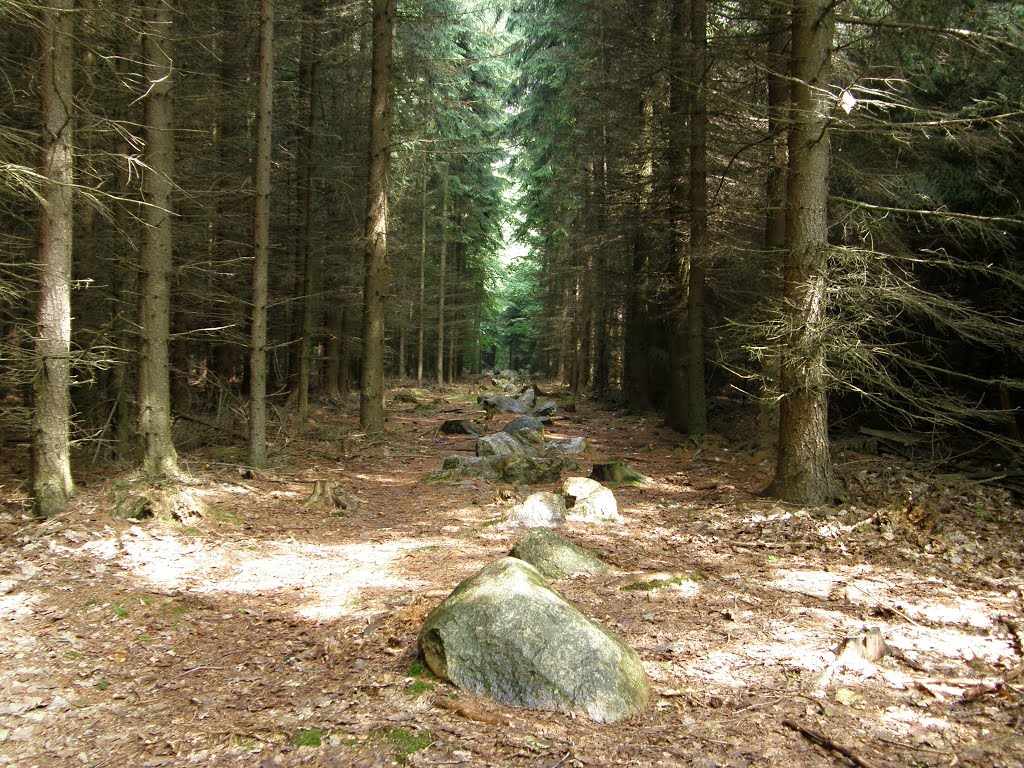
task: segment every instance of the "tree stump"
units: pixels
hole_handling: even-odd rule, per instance
[[[465,420],[446,420],[440,427],[441,433],[449,435],[465,434],[475,436],[480,436],[483,434],[471,421]]]
[[[603,483],[619,484],[624,483],[641,483],[650,482],[649,478],[637,472],[623,462],[619,461],[594,464],[590,478]]]
[[[208,514],[208,508],[194,489],[173,482],[165,486],[157,485],[140,485],[120,489],[116,492],[112,514],[116,517],[132,520],[140,520],[154,518],[168,522],[176,522],[186,525],[193,525]]]
[[[353,511],[358,507],[359,501],[356,497],[348,493],[338,484],[328,480],[317,480],[310,495],[302,504],[302,509],[309,509],[317,507],[331,510],[340,515]]]
[[[878,661],[889,654],[890,650],[883,637],[878,627],[873,627],[853,636],[845,637],[834,650],[838,661],[847,660],[857,658],[873,663]]]

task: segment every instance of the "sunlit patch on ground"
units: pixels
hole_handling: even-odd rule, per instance
[[[400,577],[391,569],[394,561],[432,542],[423,539],[337,545],[322,545],[289,541],[265,541],[259,550],[249,550],[226,543],[220,544],[184,538],[169,533],[153,536],[138,528],[132,528],[117,541],[108,539],[89,543],[82,549],[107,559],[123,548],[125,566],[135,575],[164,590],[188,588],[199,593],[233,593],[259,595],[272,592],[289,593],[296,615],[322,621],[350,613],[353,600],[365,589],[414,590],[424,584],[419,580]]]
[[[34,605],[38,602],[38,597],[28,592],[21,592],[14,594],[10,594],[0,597],[0,620],[15,620],[32,614]]]
[[[866,508],[802,510],[748,495],[769,481],[761,462],[713,437],[683,454],[673,451],[680,437],[582,402],[579,417],[559,422],[558,434],[586,437],[591,446],[577,474],[588,475],[590,462],[623,460],[656,483],[613,489],[625,522],[613,525],[564,524],[556,532],[601,557],[612,570],[607,576],[556,580],[552,588],[637,650],[653,684],[652,704],[638,721],[608,727],[553,713],[508,709],[430,679],[410,685],[421,621],[460,581],[507,552],[526,529],[499,526],[520,492],[486,483],[425,483],[449,454],[471,451],[470,440],[441,438],[434,431],[453,401],[390,431],[384,440],[353,438],[345,461],[317,467],[302,452],[304,435],[273,472],[243,481],[228,467],[202,486],[213,514],[189,527],[152,520],[135,525],[106,516],[109,478],[82,485],[77,515],[41,524],[18,516],[0,520],[8,545],[0,548],[0,601],[0,712],[8,695],[16,729],[0,721],[0,757],[11,755],[15,765],[189,764],[310,766],[394,764],[386,757],[358,763],[351,750],[374,749],[373,733],[396,724],[436,734],[436,744],[407,764],[489,766],[717,765],[786,768],[828,768],[838,759],[780,725],[785,717],[808,724],[885,766],[990,768],[1021,765],[1019,652],[1001,617],[1019,618],[1020,549],[1007,547],[1019,529],[1001,528],[1004,540],[977,535],[977,513],[942,521],[947,541],[969,540],[972,548],[926,551],[916,539],[886,539]],[[895,653],[876,662],[837,664],[836,648],[875,626]],[[361,500],[356,509],[303,508],[313,482],[325,477]],[[708,581],[671,583],[643,591],[622,590],[624,583],[695,571]],[[354,401],[348,414],[324,408],[317,418],[339,433],[355,429]],[[294,736],[321,729],[321,747],[295,746]]]
[[[807,571],[781,570],[770,583],[780,589],[827,599],[831,594],[835,586],[842,583],[845,577],[836,573],[824,571]]]

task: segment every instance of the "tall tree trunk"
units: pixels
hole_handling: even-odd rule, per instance
[[[321,10],[317,0],[308,0],[304,4],[304,12],[300,57],[300,94],[304,101],[305,118],[299,136],[299,232],[297,242],[301,244],[302,275],[298,360],[298,372],[296,378],[296,419],[301,425],[308,417],[316,297],[315,278],[320,269],[319,253],[314,246],[314,219],[316,162],[316,140],[319,93],[318,21]]]
[[[171,425],[169,342],[171,276],[173,264],[173,230],[174,125],[172,99],[173,63],[170,53],[173,10],[168,0],[146,0],[144,12],[143,54],[147,84],[145,103],[145,153],[146,169],[143,179],[143,199],[146,204],[139,274],[140,370],[139,377],[139,433],[143,443],[142,470],[149,480],[178,475],[177,455],[173,443]]]
[[[425,328],[426,321],[425,314],[426,296],[425,269],[427,249],[428,198],[427,194],[428,174],[428,165],[426,153],[424,154],[421,196],[421,223],[419,264],[417,362],[417,384],[421,386],[424,378]]]
[[[638,117],[644,142],[644,160],[641,172],[641,182],[633,196],[631,216],[630,248],[632,253],[632,266],[629,277],[629,296],[626,315],[626,329],[623,361],[626,402],[631,410],[642,413],[651,407],[650,379],[649,254],[643,212],[649,207],[652,194],[653,160],[650,148],[650,137],[651,105],[649,99],[642,95],[638,99]]]
[[[38,260],[39,288],[36,312],[35,369],[33,386],[31,489],[34,513],[40,516],[49,516],[63,510],[74,491],[70,463],[70,396],[71,276],[73,225],[74,141],[73,88],[73,0],[52,0],[42,10],[40,91],[42,115],[42,203],[40,207]]]
[[[769,14],[766,24],[768,42],[766,55],[768,128],[769,148],[765,195],[766,203],[764,240],[767,253],[765,277],[769,295],[776,296],[780,293],[780,273],[779,264],[785,244],[786,220],[787,131],[786,120],[791,89],[787,75],[788,67],[787,49],[789,41],[787,19],[783,9],[768,5]],[[775,395],[779,378],[778,356],[767,355],[763,361],[758,422],[758,439],[762,445],[774,450],[778,437],[779,405]]]
[[[443,182],[442,214],[441,221],[442,230],[439,256],[438,279],[438,314],[436,368],[436,383],[439,388],[444,388],[444,357],[446,292],[447,264],[447,251],[449,235],[449,193],[448,177],[446,172]]]
[[[834,483],[829,450],[826,383],[825,332],[828,233],[827,228],[827,208],[830,153],[828,132],[830,59],[834,24],[831,0],[794,0],[792,15],[791,119],[788,141],[789,157],[784,292],[788,331],[782,352],[779,445],[775,479],[770,492],[785,500],[805,504],[825,503],[831,500]]]
[[[690,263],[687,298],[687,424],[689,433],[703,435],[707,429],[707,413],[705,383],[704,333],[704,304],[708,230],[706,164],[706,133],[707,129],[706,90],[707,9],[705,0],[690,0],[691,66],[690,71],[692,94],[689,101],[690,145],[689,193],[690,213]]]
[[[689,75],[685,62],[690,43],[688,30],[689,26],[688,0],[672,0],[669,37],[672,60],[669,75],[669,122],[667,163],[669,200],[668,204],[670,264],[669,288],[672,293],[668,309],[668,395],[666,407],[666,423],[679,432],[689,432],[687,342],[686,307],[689,272],[686,244],[683,236],[684,226],[684,181],[686,170],[688,102],[689,89],[686,83]]]
[[[119,348],[128,350],[134,342],[135,326],[134,297],[137,296],[137,271],[138,261],[131,247],[128,233],[135,232],[136,221],[129,201],[131,194],[130,170],[127,163],[119,162],[115,174],[115,193],[119,199],[114,205],[112,211],[114,226],[119,235],[116,239],[115,266],[110,273],[111,337]],[[125,361],[111,367],[110,381],[114,402],[112,417],[112,454],[120,460],[130,460],[137,445],[136,393],[137,368]],[[135,43],[131,31],[122,27],[115,34],[116,71],[119,77],[127,78],[133,66]],[[121,89],[115,105],[116,119],[129,120],[132,96],[127,89]],[[118,139],[116,153],[120,158],[128,157],[131,150],[127,137],[122,136]]]
[[[270,243],[270,222],[273,66],[274,9],[272,0],[260,0],[259,17],[258,103],[257,108],[255,174],[255,199],[253,246],[254,256],[252,286],[253,307],[252,311],[250,357],[250,463],[259,469],[267,465],[266,435],[267,335],[268,274]]]
[[[366,229],[363,323],[363,352],[360,385],[360,426],[367,432],[378,432],[384,430],[384,334],[385,296],[387,285],[387,231],[388,209],[387,203],[392,117],[391,98],[393,55],[397,0],[373,0],[373,43],[370,114],[370,140]]]
[[[563,276],[562,280],[560,312],[556,327],[557,329],[558,347],[556,365],[556,380],[563,385],[569,383],[569,345],[572,338],[571,332],[573,323],[571,313],[573,306],[571,287],[570,281]]]

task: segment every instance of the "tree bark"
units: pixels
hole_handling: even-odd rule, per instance
[[[624,349],[624,387],[629,408],[636,412],[643,412],[651,408],[650,375],[649,257],[645,226],[642,217],[652,198],[653,159],[648,143],[649,139],[651,111],[649,99],[642,95],[638,98],[638,116],[645,142],[644,161],[642,167],[641,183],[633,197],[630,240],[632,268],[629,275],[630,291],[626,317],[626,337]]]
[[[786,204],[786,236],[784,296],[788,328],[781,359],[781,391],[779,445],[775,479],[770,491],[779,498],[796,503],[819,504],[831,501],[834,483],[829,450],[827,408],[825,342],[828,231],[827,226],[828,179],[830,159],[828,127],[830,59],[834,24],[831,0],[794,0],[792,15],[791,119],[788,140],[789,159]]]
[[[316,161],[316,144],[319,80],[318,42],[316,38],[317,22],[321,10],[316,0],[305,2],[300,54],[300,93],[304,100],[305,119],[300,129],[298,158],[299,162],[299,231],[297,241],[300,245],[303,275],[301,288],[298,369],[296,380],[296,416],[298,423],[303,424],[308,417],[314,329],[315,277],[320,270],[319,255],[313,243],[315,222],[314,216]]]
[[[421,223],[419,264],[417,362],[417,384],[421,386],[424,378],[425,328],[425,299],[426,295],[425,286],[425,269],[427,249],[428,198],[427,194],[428,172],[428,163],[426,154],[424,153],[422,186],[421,191]]]
[[[373,43],[370,114],[370,137],[367,214],[366,219],[364,262],[363,353],[360,384],[360,426],[366,432],[378,432],[384,430],[384,332],[385,296],[387,285],[387,232],[388,210],[387,202],[392,118],[391,98],[393,55],[397,0],[373,0]]]
[[[782,9],[769,6],[766,24],[768,43],[766,55],[768,128],[769,150],[765,192],[766,203],[764,236],[767,259],[765,277],[769,296],[779,296],[780,269],[778,265],[785,246],[786,218],[785,208],[787,163],[787,135],[786,118],[791,90],[787,75],[787,52],[789,36],[785,13]],[[775,394],[779,379],[778,356],[767,355],[762,364],[761,400],[758,417],[758,439],[761,444],[775,450],[778,438],[779,406]]]
[[[139,433],[143,443],[142,469],[148,479],[154,480],[178,475],[177,455],[172,440],[170,390],[169,338],[173,234],[174,121],[172,100],[173,64],[170,51],[173,11],[168,0],[147,0],[144,9],[143,55],[148,89],[145,101],[145,150],[146,170],[143,177],[143,199],[146,204],[139,274],[140,371],[139,376]]]
[[[74,492],[70,462],[70,396],[71,277],[73,224],[74,145],[73,84],[73,0],[53,0],[42,10],[40,92],[42,116],[42,203],[40,207],[38,260],[39,272],[39,289],[36,313],[35,357],[36,369],[33,378],[33,396],[31,486],[33,509],[36,515],[46,517],[63,510]]]
[[[267,465],[266,431],[267,341],[268,274],[270,245],[270,222],[273,80],[274,64],[273,60],[274,12],[272,0],[259,0],[259,41],[256,152],[254,174],[255,198],[253,248],[254,257],[252,283],[253,307],[252,311],[250,357],[250,422],[249,439],[250,463],[259,469]]]
[[[706,265],[708,238],[706,147],[707,120],[705,75],[707,40],[707,17],[706,0],[690,0],[691,66],[691,97],[689,101],[690,152],[689,185],[688,195],[690,206],[690,263],[687,298],[687,422],[689,434],[703,435],[707,430],[707,412],[705,382],[704,336],[704,304]]]
[[[672,0],[669,37],[672,59],[669,76],[669,128],[667,161],[668,185],[669,242],[671,273],[668,277],[670,288],[673,292],[668,315],[668,395],[666,407],[666,422],[671,428],[684,433],[689,432],[688,410],[689,398],[688,392],[686,303],[688,291],[689,267],[684,236],[684,177],[686,172],[687,134],[689,110],[687,81],[689,74],[685,65],[685,56],[690,43],[688,30],[689,22],[687,0]]]
[[[443,189],[441,225],[442,229],[439,257],[438,278],[438,309],[436,371],[436,383],[439,388],[444,388],[445,328],[447,255],[449,224],[449,189],[447,171],[443,183]]]

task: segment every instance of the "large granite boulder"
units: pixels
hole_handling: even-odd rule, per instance
[[[525,443],[543,449],[544,445],[544,424],[539,418],[524,415],[517,417],[504,426],[501,431],[511,435]]]
[[[599,559],[580,547],[562,538],[546,528],[533,528],[510,550],[510,556],[526,561],[533,566],[547,579],[560,579],[582,574],[605,574],[609,571],[607,565]]]
[[[514,398],[501,395],[486,396],[482,395],[477,397],[478,403],[483,406],[489,417],[496,413],[528,414],[529,409],[526,405]]]
[[[578,611],[554,591],[536,569],[520,559],[508,557],[491,563],[462,583],[428,616],[419,634],[419,649],[432,673],[464,689],[508,705],[584,714],[598,722],[612,722],[642,713],[649,696],[649,684],[638,655],[620,639]]]
[[[500,469],[500,476],[502,481],[514,485],[536,485],[560,480],[566,465],[562,460],[555,458],[536,458],[524,456],[499,457],[502,462]]]
[[[535,406],[532,410],[532,415],[539,418],[549,418],[557,409],[557,404],[553,401],[549,400]]]
[[[476,456],[522,456],[535,457],[539,455],[537,450],[508,432],[500,431],[477,439],[476,446]]]
[[[531,527],[554,525],[563,521],[566,513],[566,507],[564,497],[558,494],[547,492],[539,492],[531,494],[522,504],[514,506],[509,520]]]
[[[612,491],[594,480],[581,477],[569,477],[563,482],[562,493],[566,498],[567,518],[571,520],[600,523],[609,522],[624,522],[618,511],[616,499]]]
[[[444,458],[441,475],[437,478],[452,477],[477,478],[495,481],[500,481],[500,465],[492,459],[496,457],[483,457],[455,455]]]
[[[551,482],[558,482],[566,465],[562,460],[554,458],[543,458],[518,455],[495,456],[468,456],[454,455],[445,458],[440,476],[435,479],[468,478],[476,478],[517,485],[534,485]]]

